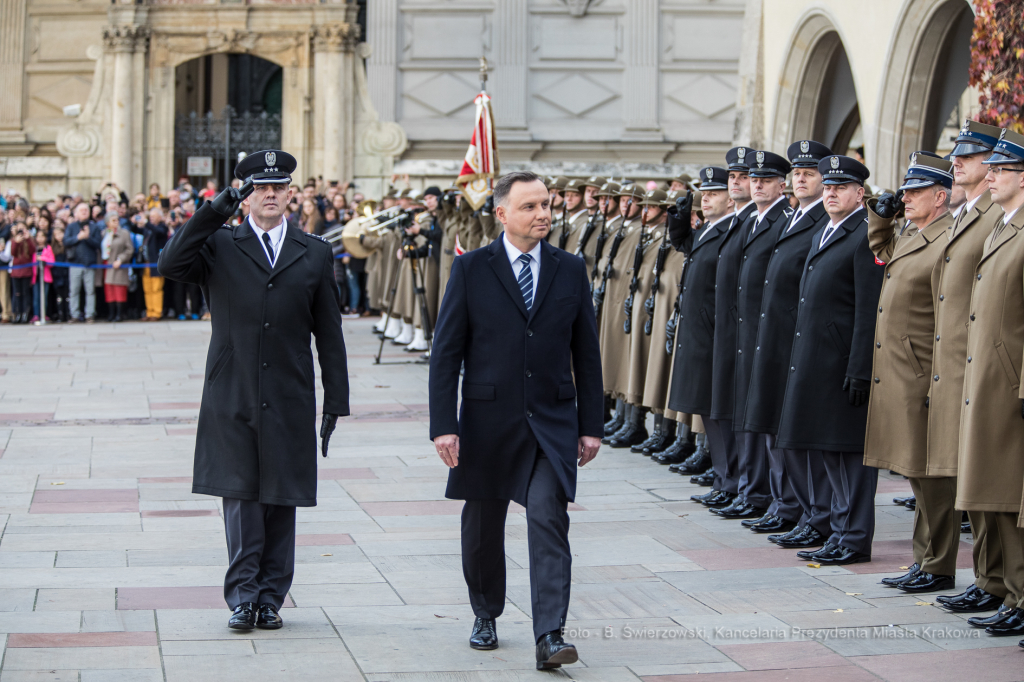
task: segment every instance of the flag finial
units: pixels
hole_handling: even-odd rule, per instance
[[[480,69],[481,91],[486,91],[486,84],[488,77],[488,73],[489,69],[488,64],[486,57],[481,56],[480,61]]]

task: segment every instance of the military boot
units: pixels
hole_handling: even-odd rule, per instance
[[[645,421],[647,410],[640,406],[632,406],[629,419],[625,430],[612,436],[608,443],[611,447],[616,449],[628,447],[638,444],[646,440],[649,435],[646,428]]]
[[[653,456],[662,452],[672,445],[675,441],[678,426],[678,422],[673,420],[665,419],[662,424],[660,440],[653,442],[649,447],[644,445],[643,454]]]
[[[631,452],[636,453],[642,453],[649,456],[651,451],[649,449],[644,453],[645,448],[661,440],[663,436],[663,427],[664,419],[663,415],[654,415],[654,428],[649,437],[641,443],[634,445],[630,447]]]
[[[604,424],[604,434],[606,437],[614,434],[624,426],[625,422],[625,402],[618,398],[615,402],[615,408],[613,418]]]

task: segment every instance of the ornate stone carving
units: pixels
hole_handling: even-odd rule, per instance
[[[392,122],[373,121],[367,123],[365,127],[361,132],[360,141],[363,153],[388,157],[396,157],[406,150],[408,143],[404,129],[396,123]]]
[[[339,23],[316,26],[313,31],[314,49],[319,52],[326,51],[337,51],[352,52],[359,43],[360,27],[356,24]]]
[[[75,125],[63,129],[59,132],[56,141],[56,146],[61,155],[67,157],[86,157],[93,156],[99,149],[101,138],[101,133],[97,127],[92,125]]]
[[[298,67],[307,63],[307,46],[311,35],[305,31],[253,32],[232,29],[228,31],[215,30],[204,32],[167,32],[159,30],[153,34],[150,53],[151,65],[156,66],[176,66],[181,63],[206,54],[225,52],[245,52],[266,58],[282,66]]]
[[[103,33],[104,43],[108,50],[115,52],[128,52],[145,51],[150,34],[149,26],[128,25],[118,26],[105,26]]]

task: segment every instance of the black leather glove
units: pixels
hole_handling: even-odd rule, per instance
[[[925,401],[925,406],[926,408],[930,408],[930,397],[926,396]],[[1022,409],[1024,409],[1024,406],[1022,406]]]
[[[322,417],[320,436],[322,440],[322,445],[321,449],[323,457],[327,457],[329,443],[331,436],[335,429],[339,416],[325,413]]]
[[[234,215],[243,200],[253,192],[254,186],[250,178],[239,188],[227,187],[210,202],[211,208],[219,214],[226,218]]]
[[[675,207],[678,215],[681,218],[692,212],[693,200],[693,192],[688,189],[685,194],[676,198],[675,203]]]
[[[878,197],[875,208],[875,213],[880,217],[889,220],[896,218],[902,215],[904,211],[904,204],[902,200],[902,191],[896,195],[886,192]]]
[[[488,196],[482,208],[482,212],[487,214],[493,213],[494,203],[493,194]]]
[[[848,398],[850,406],[859,407],[866,403],[869,392],[869,382],[866,380],[848,377],[846,377],[843,386],[843,390],[848,392]]]

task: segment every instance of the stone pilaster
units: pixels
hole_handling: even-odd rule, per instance
[[[623,75],[623,112],[625,128],[625,139],[639,141],[660,141],[662,137],[658,116],[660,11],[658,0],[631,0],[627,4],[625,50],[626,65]]]
[[[353,124],[347,102],[350,98],[345,94],[352,89],[346,86],[346,81],[351,79],[351,54],[357,44],[359,32],[358,25],[340,23],[316,26],[313,44],[315,53],[314,64],[316,82],[321,89],[319,95],[321,101],[323,150],[322,161],[322,174],[325,180],[344,180],[351,163],[346,163],[346,158],[351,158],[351,144],[347,138],[351,138],[347,131]]]
[[[126,192],[133,192],[134,167],[132,154],[134,133],[133,124],[135,104],[133,90],[134,54],[138,49],[145,53],[149,35],[148,27],[143,26],[128,25],[124,26],[109,26],[104,29],[104,41],[107,52],[113,55],[114,67],[111,109],[110,170],[110,179]]]
[[[529,138],[526,119],[527,113],[528,79],[527,52],[529,43],[528,34],[528,0],[503,0],[496,5],[493,22],[497,30],[497,47],[494,64],[493,84],[492,88],[495,102],[499,103],[495,108],[496,125],[504,139]]]
[[[22,124],[23,80],[25,53],[24,45],[26,29],[26,0],[0,0],[0,93],[4,93],[0,98],[0,142],[8,140],[23,142],[25,137],[21,132]]]
[[[367,59],[366,68],[367,84],[370,98],[376,109],[380,121],[395,121],[397,113],[396,96],[398,89],[397,62],[399,21],[398,0],[374,0],[367,5],[367,31],[366,42],[372,46],[372,52]]]

